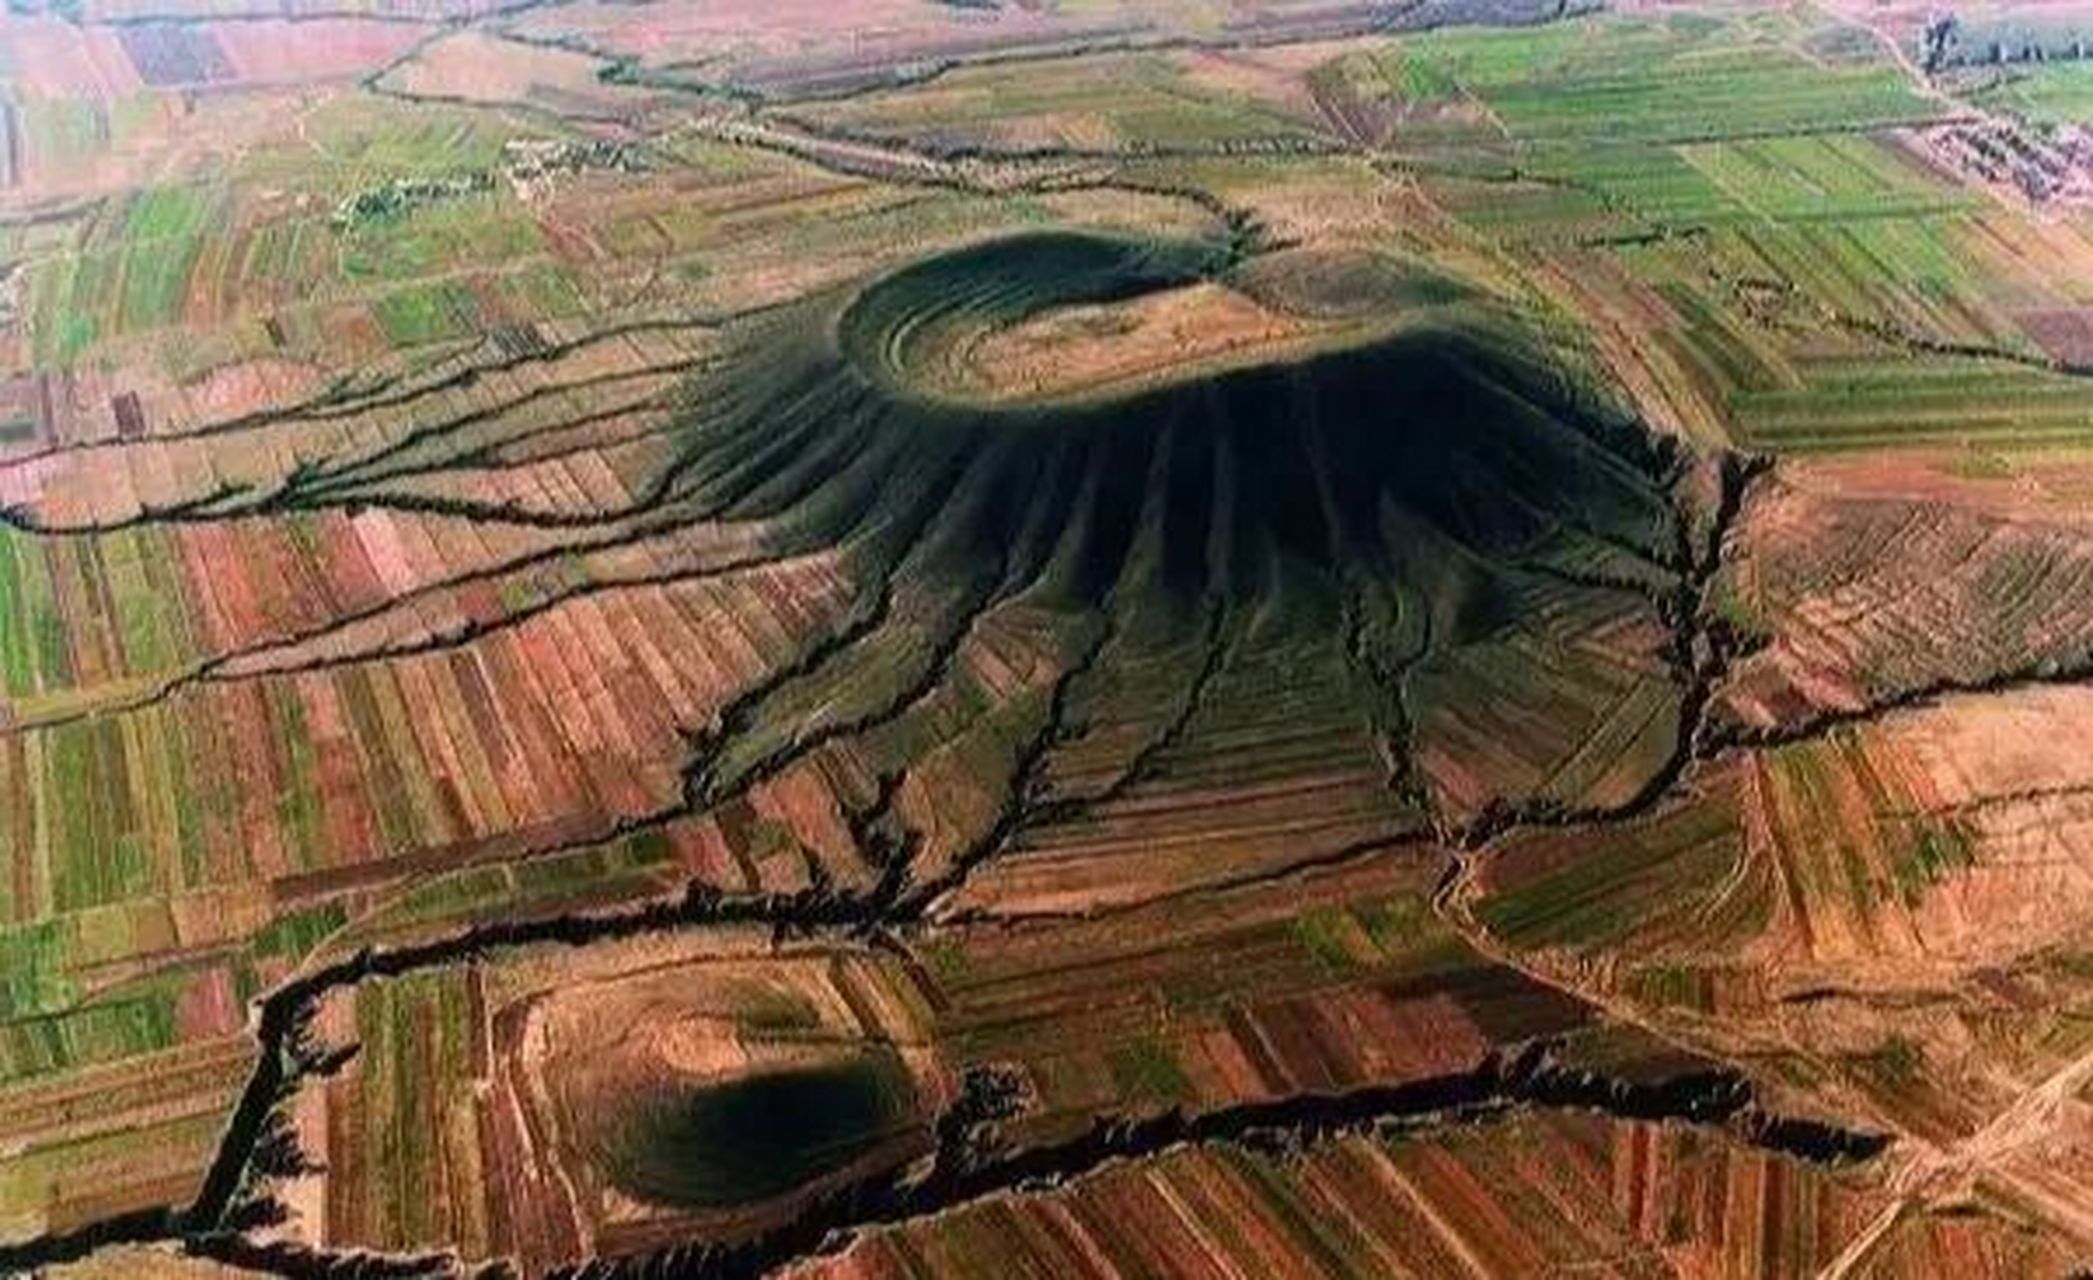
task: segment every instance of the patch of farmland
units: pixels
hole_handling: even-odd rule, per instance
[[[1530,149],[1519,167],[1471,175],[1428,162],[1421,180],[1464,221],[1524,247],[1541,282],[1587,317],[1610,366],[1652,418],[1698,435],[1787,450],[1856,448],[1980,433],[2028,440],[2082,430],[2087,402],[2075,380],[2050,371],[2024,317],[2078,304],[2054,256],[2033,247],[2039,238],[2060,254],[2083,253],[2069,230],[2022,234],[2025,223],[1919,172],[1897,149],[1870,135],[1826,134],[1659,147],[1561,145]]]
[[[1897,148],[1869,134],[1833,134],[1757,138],[1680,147],[1679,154],[1721,192],[1732,215],[1781,221],[1852,220],[1919,215],[1975,206],[1980,200],[1933,178]]]
[[[1575,1035],[1593,1025],[1590,1009],[1477,958],[1428,907],[1438,857],[1421,852],[1391,854],[1354,869],[1149,906],[1103,917],[1010,928],[989,924],[936,944],[926,958],[944,994],[940,1034],[964,1060],[1017,1062],[1030,1082],[1034,1108],[1005,1127],[1010,1136],[1045,1140],[1079,1131],[1097,1110],[1204,1109],[1302,1091],[1337,1092],[1379,1081],[1416,1080],[1463,1070],[1505,1039]]]
[[[457,102],[531,104],[581,116],[613,116],[644,104],[646,95],[603,80],[596,73],[605,64],[598,58],[565,49],[523,44],[476,31],[460,31],[419,47],[412,58],[388,69],[379,84],[392,91],[420,98]]]
[[[1224,1146],[1194,1147],[1102,1170],[1060,1188],[997,1196],[954,1211],[867,1233],[835,1256],[803,1263],[786,1273],[798,1280],[885,1280],[903,1275],[950,1280],[1017,1273],[1100,1278],[1134,1273],[1175,1278],[1251,1274],[1293,1277],[1589,1274],[1617,1277],[1811,1276],[1866,1224],[1884,1198],[1864,1180],[1686,1130],[1586,1115],[1527,1115],[1429,1136],[1343,1135],[1288,1156]],[[1927,1217],[1915,1222],[1899,1257],[1914,1276],[1958,1258],[1969,1245],[1997,1252],[1999,1277],[2062,1262],[2069,1252],[2054,1238],[2020,1241],[2009,1222],[1989,1215],[1962,1221]]]
[[[41,286],[44,308],[64,316],[59,329],[39,328],[35,335],[40,351],[64,364],[94,337],[108,337],[169,324],[182,316],[194,267],[211,210],[208,197],[189,187],[171,186],[138,192],[124,204],[122,216],[103,223],[78,253],[44,264],[51,274]]]
[[[1974,257],[1983,277],[1990,282],[2003,306],[2022,310],[2093,303],[2093,284],[2089,284],[2086,268],[2093,263],[2093,244],[2074,222],[2023,216],[1998,209],[1974,220],[1962,242],[1962,251]]]
[[[141,1209],[183,1205],[196,1194],[256,1053],[238,1022],[178,1044],[172,1029],[131,1031],[118,1052],[112,1052],[126,1022],[135,1026],[151,1016],[135,1004],[109,1004],[96,1016],[56,1016],[13,1024],[0,1038],[0,1144],[0,1241],[74,1229]],[[25,1052],[41,1056],[42,1063],[25,1062]],[[172,1021],[171,1007],[156,1015]]]
[[[1759,794],[1768,807],[1768,832],[1794,867],[1782,876],[1805,919],[1798,922],[1812,956],[1829,956],[1851,946],[1886,954],[1915,951],[1962,964],[1998,962],[2071,939],[2083,926],[2074,904],[2085,902],[2093,854],[2085,845],[2086,812],[2078,800],[2088,781],[2080,756],[2056,749],[2069,743],[2089,701],[2076,689],[2030,689],[1988,698],[1959,697],[1928,710],[1898,713],[1863,731],[1838,733],[1824,743],[1777,748],[1760,758]],[[1893,919],[1909,911],[1908,925]]]
[[[796,114],[826,129],[906,141],[938,151],[1143,149],[1313,138],[1313,123],[1288,107],[1271,105],[1231,88],[1210,86],[1192,78],[1181,60],[1155,54],[1113,54],[1036,66],[963,68],[922,85],[801,107]]]
[[[86,28],[49,15],[9,15],[9,39],[0,51],[0,71],[29,98],[49,100],[76,99],[111,101],[134,93],[142,87],[136,66],[129,57],[119,32],[103,28]]]
[[[210,30],[235,79],[245,85],[311,82],[349,78],[370,72],[395,60],[424,34],[413,23],[346,18],[302,19],[294,21],[240,21],[212,25]]]
[[[1513,139],[1524,142],[1575,141],[1590,144],[1684,142],[1827,130],[1846,131],[1933,118],[1940,108],[1914,94],[1900,72],[1888,65],[1828,66],[1812,62],[1781,40],[1782,16],[1742,14],[1725,19],[1697,16],[1594,18],[1512,31],[1448,30],[1403,37],[1386,56],[1398,62],[1389,82],[1445,96],[1474,96]]]
[[[584,594],[469,643],[438,644],[387,663],[340,661],[299,674],[189,687],[160,704],[95,722],[24,732],[18,783],[34,794],[22,816],[51,846],[58,878],[25,891],[25,899],[66,911],[153,893],[182,894],[223,878],[282,880],[277,896],[292,899],[398,878],[430,859],[456,866],[509,836],[548,835],[657,809],[678,794],[678,727],[696,725],[745,681],[792,651],[844,590],[829,565],[813,561],[752,570],[714,582],[642,584]],[[220,807],[171,824],[158,819],[175,796],[208,790]],[[625,630],[636,609],[654,620],[644,633]],[[80,788],[100,787],[98,801],[68,806]],[[681,664],[662,663],[661,646],[680,646]],[[707,620],[732,607],[732,626]]]
[[[1776,908],[1777,881],[1749,846],[1742,810],[1750,797],[1746,778],[1735,769],[1702,782],[1703,795],[1601,837],[1574,829],[1525,833],[1507,839],[1484,863],[1477,879],[1477,917],[1491,933],[1524,950],[1633,956],[1646,963],[1735,953],[1762,935]]]
[[[231,78],[232,69],[209,27],[188,24],[152,23],[122,27],[118,35],[140,78],[147,85],[157,87],[204,84]]]
[[[2093,64],[2069,59],[2018,67],[1996,76],[1974,96],[1986,106],[2007,110],[2047,127],[2081,125],[2093,118]]]
[[[539,38],[576,40],[622,57],[651,77],[682,78],[702,66],[704,81],[785,101],[835,99],[911,85],[956,69],[1020,61],[1051,65],[1058,55],[1077,55],[1118,44],[1166,44],[1188,38],[1216,43],[1215,61],[1237,63],[1291,62],[1297,50],[1318,41],[1395,28],[1472,23],[1513,25],[1547,21],[1588,8],[1584,2],[1563,6],[1544,0],[1430,0],[1393,8],[1357,0],[1312,0],[1222,12],[1200,3],[1137,3],[1103,0],[1065,9],[1021,4],[926,4],[911,0],[870,0],[845,13],[805,0],[767,6],[683,1],[650,5],[642,15],[629,14],[615,4],[590,2],[523,14],[512,20],[517,31]]]
[[[1611,594],[1588,591],[1588,582],[1565,573],[1566,581],[1517,583],[1505,588],[1501,608],[1521,621],[1468,636],[1440,631],[1439,653],[1419,663],[1408,683],[1415,701],[1415,759],[1439,815],[1456,822],[1472,821],[1495,803],[1517,796],[1572,810],[1616,808],[1634,798],[1670,757],[1679,732],[1677,690],[1662,654],[1668,637],[1648,598],[1626,588]]]
[[[416,474],[454,470],[500,489],[529,486],[530,476],[478,475],[505,447],[532,439],[544,442],[610,414],[636,414],[655,426],[672,405],[675,380],[705,359],[712,340],[706,327],[670,322],[568,342],[557,327],[516,329],[510,338],[529,344],[522,360],[485,352],[416,388],[303,412],[237,414],[200,423],[154,416],[195,400],[141,399],[133,408],[147,438],[125,442],[118,404],[76,425],[95,431],[91,448],[45,452],[0,468],[0,500],[32,510],[40,527],[98,526],[240,490],[239,496],[290,506],[349,506],[348,491]],[[448,505],[419,508],[468,515],[479,509],[461,494]],[[618,512],[616,503],[592,510]]]
[[[1590,320],[1610,366],[1658,422],[1786,450],[1868,447],[1979,433],[2030,440],[2082,430],[2086,400],[2075,380],[2052,371],[2027,319],[2079,306],[2073,272],[2058,267],[2085,255],[2082,242],[2067,226],[2042,227],[1922,172],[1900,148],[1877,135],[1832,133],[1664,146],[1554,145],[1529,149],[1520,164],[1485,176],[1427,163],[1421,179],[1467,222],[1526,247],[1538,277]]]
[[[342,276],[372,285],[367,294],[377,323],[391,345],[404,347],[485,333],[524,320],[555,320],[566,318],[553,309],[520,317],[501,314],[497,281],[518,275],[523,264],[546,261],[551,246],[537,222],[507,193],[491,190],[470,192],[423,206],[402,217],[342,231],[336,243]]]
[[[40,428],[34,437],[17,441],[9,452],[17,457],[45,452],[53,445],[134,440],[220,422],[306,400],[322,390],[322,371],[309,362],[264,356],[222,364],[193,379],[175,378],[166,371],[124,362],[111,366],[84,362],[66,370],[52,370],[40,375],[34,387]]]
[[[32,209],[83,211],[87,201],[106,197],[116,213],[129,196],[167,183],[170,173],[206,183],[223,177],[224,151],[244,145],[260,145],[282,139],[288,126],[284,113],[260,94],[148,91],[133,87],[106,98],[95,96],[28,98],[17,104],[20,158],[24,184],[15,195]],[[68,235],[75,224],[69,220],[46,223],[51,237]]]
[[[471,107],[437,102],[410,102],[374,95],[321,94],[303,124],[303,142],[295,135],[245,154],[239,174],[249,182],[280,184],[297,189],[318,189],[328,209],[343,196],[393,177],[426,178],[500,166],[505,143],[522,132],[537,136],[541,127],[520,131],[497,116]]]
[[[2086,1050],[2090,988],[2082,949],[2089,874],[2085,769],[2073,748],[2088,699],[2069,687],[1954,697],[1789,745],[1741,753],[1702,773],[1698,794],[1616,831],[1527,833],[1505,840],[1472,885],[1474,918],[1573,990],[1608,993],[1694,1044],[1729,1045],[1818,1109],[1859,1116],[1911,1138],[1920,1167],[1965,1163],[2009,1183],[2042,1178],[2033,1162],[1992,1168],[1989,1158],[2022,1148],[2079,1153],[2085,1144],[2068,1109],[2038,1127],[2032,1117],[2007,1122],[2048,1079],[2073,1071]],[[2065,1222],[2086,1210],[2071,1197],[2045,1192]],[[2003,1125],[2026,1131],[2011,1145],[1986,1134]],[[1952,1200],[1952,1181],[1944,1178],[1934,1204]]]
[[[1493,883],[1522,883],[1486,909],[1485,917],[1529,946],[1607,947],[1663,929],[1664,911],[1653,917],[1632,896],[1662,883],[1685,894],[1676,908],[1733,920],[1714,937],[1747,940],[1738,930],[1762,921],[1794,964],[1839,967],[1888,958],[1922,965],[2005,966],[2021,955],[2068,942],[2083,925],[2072,904],[2082,901],[2089,864],[2081,847],[2080,769],[2075,756],[2058,757],[2054,748],[2071,740],[2085,700],[2076,689],[2035,689],[1985,696],[1964,695],[1811,740],[1749,753],[1724,769],[1722,786],[1673,817],[1591,854],[1570,836],[1529,840],[1488,876]],[[1665,862],[1630,852],[1662,836]],[[1696,843],[1677,845],[1667,832],[1700,832]],[[1693,947],[1685,930],[1665,930],[1675,945]]]
[[[1807,389],[1740,393],[1734,401],[1740,436],[1763,448],[1785,452],[1845,452],[1970,443],[2008,449],[2082,444],[2093,429],[2093,392],[2082,379],[2015,364],[1978,364],[1877,358],[1797,364]]]
[[[5,696],[10,724],[34,718],[37,703],[114,682],[125,682],[172,670],[195,655],[197,648],[183,590],[189,585],[172,539],[161,531],[138,530],[78,541],[44,540],[14,532],[0,533],[0,668],[5,670]]]
[[[1805,352],[1833,356],[1845,345],[1906,341],[1907,353],[1920,358],[1944,353],[1917,350],[1911,341],[2029,351],[1995,299],[2020,283],[2011,272],[2002,279],[1980,271],[1967,245],[1980,232],[1981,222],[1962,214],[1819,220],[1800,219],[1780,224],[1742,225],[1717,230],[1697,247],[1677,246],[1659,255],[1675,262],[1690,253],[1701,257],[1698,283],[1737,295],[1731,301],[1765,324],[1792,332],[1791,342]]]
[[[2079,366],[2093,367],[2093,308],[2058,308],[2024,312],[2016,317],[2021,328],[2046,352],[2056,360]]]
[[[500,625],[568,597],[627,583],[703,574],[712,565],[755,559],[760,540],[748,529],[643,540],[637,538],[605,552],[567,551],[557,531],[519,525],[495,529],[455,517],[368,508],[352,517],[339,510],[292,516],[129,529],[72,540],[0,533],[0,599],[10,608],[0,625],[0,659],[9,724],[20,726],[71,718],[90,707],[144,699],[162,683],[195,678],[229,679],[398,651]]]
[[[1741,626],[1765,638],[1765,646],[1738,662],[1713,704],[1720,731],[1742,737],[1772,734],[1939,686],[1978,688],[2003,678],[2076,667],[2085,661],[2089,643],[2085,605],[2093,573],[2083,542],[2083,469],[2067,462],[2050,471],[2031,461],[2022,480],[2018,463],[1940,453],[1896,467],[1875,463],[1790,464],[1751,503],[1737,533],[1739,553],[1722,589]]]
[[[949,62],[1049,52],[1131,35],[1198,15],[1173,5],[1128,5],[1117,0],[1071,12],[1012,5],[986,9],[920,3],[916,0],[869,0],[845,12],[814,0],[788,0],[781,5],[683,0],[651,6],[644,15],[628,15],[618,5],[591,0],[552,12],[533,12],[516,19],[518,29],[533,35],[575,37],[670,75],[682,67],[706,66],[706,77],[759,93],[783,96],[845,94],[907,80]]]
[[[0,447],[15,449],[32,448],[48,434],[45,400],[49,393],[49,381],[28,375],[18,375],[0,383]]]
[[[1732,379],[1768,377],[1780,380],[1785,366],[1759,344],[1748,342],[1732,317],[1709,307],[1689,291],[1683,294],[1653,287],[1615,253],[1561,251],[1534,272],[1537,286],[1582,316],[1593,346],[1643,420],[1653,428],[1698,441],[1720,442],[1728,439],[1727,393]],[[1679,331],[1681,305],[1700,322]]]
[[[1190,84],[1275,108],[1296,119],[1314,120],[1319,110],[1305,76],[1315,67],[1327,61],[1338,45],[1320,45],[1310,42],[1261,48],[1188,50],[1178,56],[1177,63]]]
[[[1453,91],[1454,87],[1420,60],[1347,51],[1314,69],[1304,78],[1317,107],[1333,129],[1353,144],[1371,147],[1395,144],[1406,152],[1451,151],[1462,143],[1488,151],[1503,144],[1503,134],[1480,104]]]
[[[1294,632],[1265,639],[1213,635],[1204,643],[1107,653],[1112,681],[1077,691],[1075,715],[1096,714],[1098,729],[1053,751],[1043,772],[1046,812],[1020,826],[1009,848],[969,881],[950,909],[1018,914],[1074,910],[1186,891],[1201,884],[1231,881],[1418,833],[1425,817],[1415,804],[1391,792],[1388,763],[1357,705],[1362,689],[1338,655]]]
[[[1844,355],[1834,358],[1796,361],[1794,367],[1803,384],[1799,389],[1741,390],[1731,397],[1739,437],[1758,447],[1799,454],[1964,444],[2007,449],[2081,444],[2093,429],[2093,386],[2086,379],[2006,361]]]

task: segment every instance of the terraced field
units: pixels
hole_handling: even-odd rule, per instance
[[[70,1277],[341,1276],[2072,1276],[2093,1263],[2093,894],[2085,826],[2093,336],[2092,170],[2064,4],[1988,4],[1944,28],[1916,6],[1477,2],[1186,4],[705,3],[198,7],[24,2],[0,23],[0,1272]]]

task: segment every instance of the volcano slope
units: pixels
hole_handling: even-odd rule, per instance
[[[1209,283],[1225,265],[1210,246],[1144,244],[1062,234],[993,241],[898,271],[845,300],[771,318],[694,391],[689,443],[670,483],[733,520],[761,521],[774,547],[833,553],[859,593],[788,668],[723,707],[701,734],[689,789],[700,811],[717,813],[769,782],[800,779],[799,794],[847,819],[872,865],[828,867],[840,881],[886,878],[885,892],[932,896],[951,886],[956,909],[1064,910],[1249,876],[1430,830],[1453,835],[1508,811],[1600,809],[1632,803],[1676,757],[1686,702],[1673,620],[1690,606],[1693,537],[1672,496],[1681,458],[1579,397],[1537,344],[1483,301],[1372,259],[1299,278],[1368,285],[1331,320],[1300,321],[1302,349],[1277,362],[982,399],[951,373],[970,348],[1044,317],[1126,306]],[[959,875],[993,851],[996,863],[960,890]]]

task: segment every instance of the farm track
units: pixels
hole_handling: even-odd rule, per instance
[[[1891,1187],[1898,1195],[1818,1275],[1816,1280],[1846,1280],[1869,1260],[1902,1219],[1924,1208],[1934,1196],[1951,1197],[1979,1176],[1994,1177],[2012,1188],[2017,1180],[2014,1171],[2002,1163],[2008,1156],[2032,1146],[2054,1131],[2071,1100],[2093,1082],[2093,1050],[2072,1059],[2029,1087],[1978,1132],[1946,1149],[1911,1150],[1890,1176]],[[2078,1204],[2070,1206],[2081,1225],[2093,1220],[2093,1205],[2082,1195]]]

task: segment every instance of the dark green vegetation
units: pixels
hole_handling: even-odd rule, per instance
[[[612,1176],[628,1191],[650,1201],[699,1208],[723,1207],[761,1199],[840,1169],[890,1135],[910,1114],[914,1100],[906,1071],[892,1054],[868,1053],[846,1061],[760,1073],[715,1084],[690,1086],[669,1097],[649,1100],[627,1124],[622,1143],[611,1159]]]
[[[1254,650],[1300,675],[1322,669],[1355,684],[1337,715],[1382,697],[1389,756],[1403,756],[1411,720],[1457,701],[1473,661],[1500,676],[1511,718],[1524,694],[1560,702],[1545,667],[1597,613],[1641,615],[1652,629],[1680,572],[1681,533],[1668,488],[1679,459],[1630,422],[1595,408],[1516,326],[1481,301],[1409,307],[1386,330],[1349,348],[1065,403],[962,404],[924,390],[925,370],[964,335],[1072,304],[1114,302],[1226,272],[1224,257],[1199,245],[1145,245],[1070,234],[999,240],[932,260],[876,282],[853,301],[778,316],[699,388],[677,484],[728,515],[775,519],[781,537],[802,548],[843,547],[888,587],[853,647],[746,708],[750,731],[726,742],[704,778],[718,795],[822,733],[859,722],[924,678],[923,656],[949,649],[997,605],[1019,602],[1047,610],[1062,632],[1105,619],[1115,668],[1222,635],[1245,676]],[[1456,807],[1517,798],[1561,781],[1560,802],[1582,800],[1591,782],[1564,771],[1593,722],[1575,715],[1506,788],[1454,798]],[[1122,720],[1145,693],[1140,683],[1086,705],[1086,721]],[[1361,286],[1437,302],[1460,291],[1368,277]],[[1449,752],[1468,755],[1451,715],[1435,727]],[[1358,290],[1337,279],[1319,288],[1355,308]],[[1413,674],[1425,706],[1407,706]]]
[[[875,285],[841,315],[839,353],[820,340],[757,341],[765,369],[732,364],[728,380],[770,389],[700,428],[736,475],[770,470],[759,492],[776,493],[815,456],[837,450],[845,478],[861,465],[888,509],[917,498],[935,504],[930,535],[958,554],[1001,569],[1006,590],[1041,582],[1046,574],[1069,603],[1094,604],[1135,575],[1182,601],[1210,592],[1242,605],[1295,589],[1331,595],[1345,573],[1358,573],[1397,606],[1443,597],[1473,632],[1490,628],[1508,603],[1485,565],[1537,550],[1553,538],[1590,538],[1654,563],[1667,553],[1671,513],[1658,484],[1660,458],[1632,427],[1576,405],[1565,387],[1509,334],[1455,315],[1349,350],[1086,404],[995,408],[941,404],[910,391],[909,371],[961,326],[997,327],[1058,305],[1115,301],[1194,278],[1191,254],[1066,235],[996,242],[910,269]],[[911,491],[903,467],[950,476],[950,484]],[[758,463],[734,444],[797,442]],[[1425,549],[1448,551],[1429,571],[1416,560]]]

